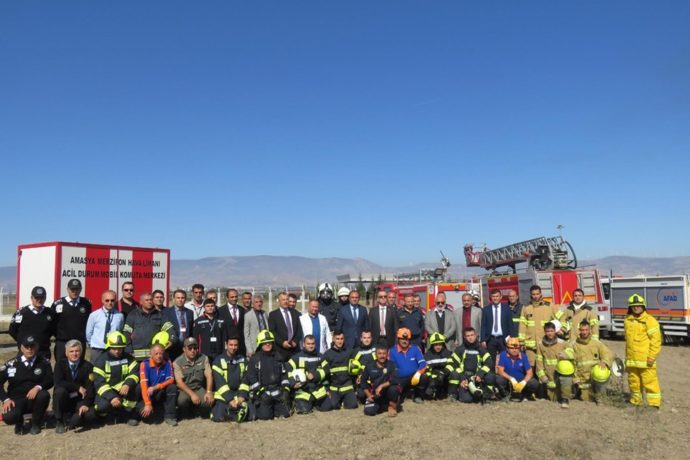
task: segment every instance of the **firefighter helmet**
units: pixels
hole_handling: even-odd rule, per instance
[[[333,290],[332,286],[328,283],[323,283],[319,285],[318,288],[319,293],[329,290],[332,292]]]
[[[338,297],[349,296],[350,292],[351,292],[349,288],[345,287],[342,287],[338,290],[337,295]]]
[[[473,397],[481,397],[483,394],[483,390],[481,387],[481,385],[477,385],[473,379],[470,379],[469,383],[468,384],[468,389],[470,393]]]
[[[400,339],[411,339],[412,335],[410,329],[409,329],[405,327],[402,327],[398,329],[397,334],[397,338]]]
[[[603,383],[607,382],[611,375],[611,370],[607,367],[602,368],[599,364],[593,366],[591,370],[591,375],[594,382]]]
[[[275,341],[274,335],[268,330],[264,329],[259,332],[257,336],[257,347],[267,343],[274,343]]]
[[[348,362],[348,373],[351,375],[355,376],[359,375],[364,368],[364,366],[359,360],[355,359],[350,359]]]
[[[642,306],[646,308],[646,303],[645,298],[638,294],[634,294],[628,298],[628,305],[629,307],[636,306]]]
[[[170,343],[170,336],[168,332],[164,331],[160,331],[154,335],[151,344],[152,346],[158,344],[159,344],[165,348],[167,348]]]
[[[510,348],[519,348],[520,346],[519,338],[511,337],[507,340],[507,347]]]
[[[571,360],[559,360],[557,363],[556,370],[560,375],[565,376],[572,376],[575,372],[575,367]]]
[[[429,344],[432,345],[441,344],[445,344],[446,339],[444,335],[438,332],[434,332],[429,338]]]
[[[106,349],[113,348],[122,348],[126,347],[127,343],[126,336],[122,333],[118,331],[115,331],[108,334],[105,346]]]

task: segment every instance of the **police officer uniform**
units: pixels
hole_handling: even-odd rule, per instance
[[[70,340],[74,339],[79,340],[82,344],[82,359],[86,346],[86,326],[92,309],[92,305],[88,298],[79,296],[75,300],[67,296],[59,299],[52,304],[50,308],[54,316],[56,341],[55,350],[55,360],[56,362],[65,357],[65,343]],[[76,279],[71,279],[68,283],[67,288],[71,290],[77,290],[81,291],[82,287],[80,280]]]
[[[39,354],[45,359],[50,360],[50,342],[55,330],[55,325],[54,316],[51,310],[43,305],[46,297],[46,292],[44,288],[40,286],[35,286],[31,292],[31,297],[35,299],[40,300],[42,305],[39,312],[33,305],[24,306],[20,309],[12,316],[9,328],[9,334],[19,345],[25,337],[31,336],[36,340],[39,345]]]

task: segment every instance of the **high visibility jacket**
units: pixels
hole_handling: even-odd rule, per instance
[[[545,376],[548,377],[547,387],[552,388],[556,387],[555,377],[556,367],[559,359],[568,359],[575,360],[574,352],[570,343],[559,338],[553,343],[546,343],[543,338],[537,345],[535,369],[537,378],[541,379]],[[567,358],[560,358],[561,353]]]
[[[583,385],[588,385],[590,378],[591,368],[603,360],[610,369],[614,356],[610,349],[601,342],[591,337],[585,341],[579,338],[571,342],[575,357],[576,374],[574,382]]]
[[[472,344],[464,343],[455,350],[451,357],[451,363],[447,366],[447,370],[454,371],[461,375],[461,380],[476,375],[482,378],[488,373],[494,369],[494,362],[486,348],[476,342]]]
[[[354,389],[352,380],[349,371],[350,360],[355,356],[354,350],[350,350],[343,348],[338,349],[334,346],[323,354],[323,358],[326,363],[325,368],[330,385],[331,390],[337,389],[338,391],[343,392]]]
[[[118,392],[121,388],[125,384],[132,388],[139,383],[139,376],[137,375],[138,363],[131,355],[124,353],[120,358],[116,358],[107,353],[103,353],[96,361],[93,366],[94,384],[97,395],[102,397],[108,401],[116,397],[120,396]],[[123,407],[132,409],[135,405],[135,401],[123,400]]]
[[[647,360],[652,358],[655,362],[651,367],[656,367],[656,359],[661,349],[662,338],[658,321],[645,311],[638,318],[631,314],[627,316],[624,322],[626,346],[626,367],[644,368],[648,368]]]
[[[151,342],[155,334],[162,331],[168,332],[170,336],[170,340],[174,345],[178,340],[178,336],[174,333],[173,324],[164,317],[161,312],[155,309],[148,313],[144,312],[142,308],[137,308],[127,315],[124,327],[123,332],[127,337],[127,344],[126,351],[131,354],[139,361],[145,360],[149,357],[150,353]]]
[[[294,354],[287,364],[288,378],[291,389],[300,382],[297,378],[297,373],[303,370],[305,374],[311,373],[314,379],[305,381],[296,391],[295,398],[309,400],[312,394],[317,400],[327,396],[327,391],[323,384],[327,377],[326,362],[317,352],[310,353],[304,350]]]
[[[452,364],[452,353],[444,346],[438,354],[431,348],[423,355],[427,365],[427,370],[426,375],[433,379],[448,375],[451,371],[448,370],[448,366]]]
[[[249,385],[244,381],[247,368],[246,358],[240,355],[230,356],[226,352],[215,358],[212,368],[215,392],[214,399],[228,403],[236,396],[241,396],[246,400],[248,399]]]
[[[284,363],[273,349],[269,353],[260,349],[251,357],[244,380],[255,397],[259,396],[264,392],[268,392],[271,396],[276,397],[282,395],[282,391],[288,389],[288,379]]]
[[[579,328],[580,323],[584,320],[588,321],[590,325],[592,338],[599,340],[599,321],[598,312],[591,306],[586,303],[583,306],[576,310],[572,302],[564,309],[556,312],[555,319],[559,320],[562,325],[563,337],[567,340],[572,336],[576,335]]]
[[[543,300],[536,303],[531,303],[523,307],[521,313],[518,339],[528,349],[536,350],[537,344],[544,336],[544,325],[548,322],[555,318],[555,315],[558,310],[557,306],[553,306],[549,303]]]
[[[373,347],[365,348],[361,346],[355,349],[355,354],[352,360],[357,362],[362,370],[368,365],[376,361],[375,350],[377,348]]]

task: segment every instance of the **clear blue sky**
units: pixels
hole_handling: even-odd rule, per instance
[[[283,1],[240,2],[136,1],[88,1],[60,2],[0,2],[0,166],[3,187],[0,265],[15,264],[17,244],[53,240],[168,247],[174,259],[221,255],[283,255],[363,257],[385,265],[437,260],[439,248],[459,264],[465,242],[485,242],[492,247],[556,232],[559,223],[581,257],[613,255],[669,256],[690,254],[690,1],[637,2]]]

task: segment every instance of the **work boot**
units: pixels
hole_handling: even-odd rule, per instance
[[[391,417],[396,417],[397,415],[397,403],[393,402],[390,402],[388,408],[388,416]]]
[[[23,423],[18,423],[15,425],[14,432],[17,435],[23,435],[25,434],[24,425]]]
[[[128,418],[127,425],[129,426],[133,426],[133,427],[138,425],[139,423],[139,421],[138,420],[134,418],[130,418],[129,420]]]
[[[569,401],[567,399],[563,399],[560,404],[560,407],[563,409],[569,409]]]
[[[173,427],[177,426],[178,424],[176,419],[172,418],[166,418],[165,421],[165,423]]]
[[[37,435],[41,433],[41,427],[38,425],[32,424],[30,431],[30,434],[33,435]]]
[[[56,434],[64,434],[66,430],[66,428],[64,422],[60,420],[61,421],[57,421],[55,430]]]
[[[415,398],[414,396],[413,402],[417,404],[423,404],[424,402],[422,398],[418,396],[416,396]]]

